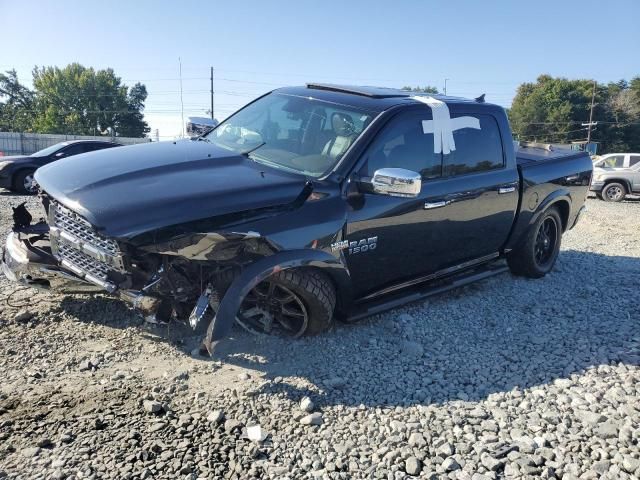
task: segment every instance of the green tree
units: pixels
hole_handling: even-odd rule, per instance
[[[413,91],[423,93],[433,94],[437,94],[439,93],[437,88],[432,86],[426,86],[422,87],[418,86],[414,87],[409,86],[405,86],[401,88],[403,89],[401,90]]]
[[[63,68],[53,67],[34,68],[33,81],[35,92],[37,114],[34,124],[35,130],[45,133],[70,133],[86,135],[97,135],[144,136],[149,130],[142,113],[147,94],[144,85],[138,84],[131,88],[123,85],[112,69],[98,70],[87,68],[77,63],[73,63]]]
[[[4,74],[0,73],[0,131],[7,131],[28,132],[32,130],[35,115],[34,106],[34,96],[33,92],[19,82],[16,71],[12,70]]]
[[[572,80],[541,75],[535,83],[525,83],[520,85],[508,113],[514,134],[518,140],[557,143],[568,143],[574,141],[583,141],[587,139],[587,126],[582,124],[589,121],[592,94],[594,86],[593,80],[584,79]],[[640,78],[636,77],[629,83],[622,81],[605,85],[596,83],[593,116],[593,121],[599,123],[592,128],[591,140],[600,143],[599,153],[635,150],[640,147],[640,131],[637,126],[640,121]]]

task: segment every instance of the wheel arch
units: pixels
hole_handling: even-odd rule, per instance
[[[20,174],[21,174],[26,171],[31,171],[35,173],[38,167],[36,167],[29,165],[20,165],[20,166],[14,169],[11,173],[11,184],[15,189],[16,185],[16,180]]]
[[[540,217],[542,215],[551,208],[553,207],[558,209],[562,223],[562,230],[564,233],[567,229],[569,224],[569,219],[571,212],[571,198],[568,191],[564,190],[557,190],[549,195],[541,202],[530,220],[527,230],[533,226]]]
[[[352,299],[351,279],[347,268],[340,258],[335,257],[325,251],[312,249],[301,249],[280,252],[260,259],[249,265],[234,279],[221,300],[215,316],[208,327],[204,343],[207,349],[211,352],[213,343],[222,339],[228,335],[234,322],[236,313],[248,292],[264,279],[276,272],[292,268],[313,268],[324,272],[330,279],[336,291],[337,304],[335,314],[344,314],[350,307]]]
[[[612,183],[618,183],[622,184],[625,188],[626,190],[626,194],[632,192],[631,184],[629,180],[622,178],[607,178],[604,182],[604,184],[602,190],[603,192],[605,188]]]

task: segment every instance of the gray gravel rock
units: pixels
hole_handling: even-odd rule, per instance
[[[300,410],[304,412],[312,412],[315,406],[312,400],[308,397],[304,397],[300,402]]]
[[[208,414],[207,419],[209,422],[214,423],[220,423],[223,421],[224,417],[224,412],[220,410],[213,410]]]
[[[296,340],[254,337],[237,328],[213,358],[189,355],[200,343],[189,328],[142,325],[139,318],[120,302],[107,296],[66,296],[34,290],[21,291],[0,276],[0,299],[10,295],[22,307],[0,306],[0,477],[90,480],[101,478],[211,478],[401,479],[413,475],[428,479],[471,480],[523,478],[629,480],[639,477],[640,409],[640,320],[635,279],[640,271],[640,202],[631,201],[613,205],[589,200],[584,220],[563,236],[562,252],[554,270],[541,280],[527,280],[505,274],[349,325],[337,323],[329,333]],[[30,209],[37,209],[38,198],[0,195],[0,237],[8,234],[11,203],[26,201]],[[25,308],[33,315],[28,321],[14,321]],[[145,401],[161,406],[154,414],[145,407]],[[84,361],[92,365],[84,374],[78,371]],[[241,381],[238,372],[249,372],[249,381]],[[266,435],[253,435],[257,424]],[[318,404],[311,409],[304,396]]]
[[[39,455],[41,451],[41,447],[29,447],[31,448],[26,448],[21,450],[20,454],[24,457],[29,458],[35,457]]]
[[[324,422],[322,414],[318,412],[314,412],[301,418],[300,423],[304,425],[320,425]]]
[[[33,314],[33,313],[27,310],[22,310],[15,314],[13,318],[15,322],[26,322],[32,319],[34,315]]]
[[[146,412],[156,414],[154,413],[158,413],[162,411],[162,403],[156,401],[148,400],[144,400],[143,403],[143,407]]]
[[[419,475],[422,469],[422,462],[414,456],[410,456],[405,462],[405,470],[407,474],[414,476]]]
[[[457,470],[458,470],[462,467],[460,465],[455,458],[451,457],[449,457],[444,460],[441,465],[442,469],[446,472],[451,472]]]

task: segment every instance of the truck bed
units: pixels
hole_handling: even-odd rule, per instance
[[[520,177],[520,197],[517,215],[507,248],[512,248],[519,243],[536,217],[537,212],[543,211],[547,203],[557,203],[565,230],[572,228],[584,203],[591,179],[592,165],[589,153],[562,149],[553,150],[537,146],[525,146],[516,150],[517,167]]]
[[[538,163],[553,160],[568,160],[576,158],[580,158],[589,155],[585,152],[565,149],[549,149],[538,147],[529,147],[520,147],[516,152],[517,165],[524,165],[536,162]]]

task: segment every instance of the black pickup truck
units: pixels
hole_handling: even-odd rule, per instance
[[[158,321],[185,320],[205,336],[207,348],[227,334],[235,321],[250,331],[298,336],[328,329],[334,318],[350,321],[475,280],[509,269],[516,275],[539,278],[549,272],[557,258],[562,234],[573,227],[583,210],[593,165],[587,154],[538,148],[515,149],[505,111],[481,98],[470,100],[382,88],[309,84],[304,87],[281,88],[258,98],[198,139],[123,147],[93,153],[91,162],[83,161],[82,155],[59,161],[36,171],[47,216],[36,223],[23,204],[14,208],[14,227],[6,242],[2,263],[7,277],[33,286],[68,291],[104,291],[116,294]]]

